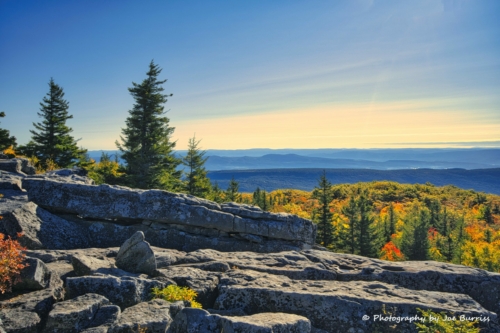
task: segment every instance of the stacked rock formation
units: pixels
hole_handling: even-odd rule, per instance
[[[117,186],[103,185],[97,186],[58,179],[27,177],[22,180],[22,187],[28,192],[28,200],[64,219],[80,224],[82,230],[75,232],[75,244],[60,244],[61,248],[96,247],[118,246],[132,234],[115,232],[119,226],[131,226],[144,232],[149,242],[154,245],[182,250],[194,250],[200,248],[211,248],[224,251],[241,250],[260,252],[272,252],[284,250],[298,250],[312,248],[315,239],[316,227],[311,221],[289,214],[280,214],[265,212],[256,207],[231,203],[221,204],[187,195],[157,190],[140,190]],[[33,207],[25,208],[33,213]],[[81,239],[82,235],[88,235],[85,240]],[[54,243],[48,248],[55,248]]]

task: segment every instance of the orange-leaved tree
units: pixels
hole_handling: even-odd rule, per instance
[[[384,245],[380,251],[380,259],[392,261],[401,261],[405,259],[403,254],[397,246],[391,241],[389,241]]]
[[[0,294],[11,291],[13,285],[20,280],[20,273],[23,268],[27,267],[27,264],[23,263],[26,256],[24,252],[26,249],[20,245],[17,240],[13,240],[10,236],[6,237],[0,232]],[[22,237],[22,233],[18,233],[18,237]]]

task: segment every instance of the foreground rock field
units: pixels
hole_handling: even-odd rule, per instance
[[[305,332],[416,332],[415,325],[407,320],[378,320],[374,318],[410,318],[419,315],[418,308],[481,319],[482,332],[499,332],[500,294],[500,274],[463,266],[434,262],[390,262],[325,251],[314,246],[315,227],[310,221],[286,214],[271,214],[250,206],[231,204],[220,205],[198,198],[161,191],[143,191],[114,186],[93,186],[91,181],[68,170],[41,176],[28,176],[23,171],[22,162],[10,162],[8,171],[4,171],[0,191],[4,196],[0,201],[0,232],[14,236],[21,231],[26,235],[18,240],[27,248],[29,268],[23,271],[23,281],[12,293],[2,295],[0,303],[0,332],[178,332]],[[172,284],[195,289],[203,309],[192,308],[188,301],[171,303],[150,297],[152,287],[163,288]]]

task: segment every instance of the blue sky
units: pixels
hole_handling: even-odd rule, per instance
[[[133,103],[127,89],[134,82],[141,82],[152,59],[163,68],[161,78],[166,79],[165,92],[174,94],[166,104],[178,149],[186,149],[188,138],[196,134],[205,149],[272,148],[330,148],[486,146],[500,146],[500,1],[483,1],[266,1],[42,1],[0,0],[0,110],[7,113],[0,126],[10,130],[22,145],[29,140],[33,122],[38,122],[39,103],[48,91],[48,83],[51,77],[64,89],[74,119],[67,121],[81,145],[89,149],[113,149]]]

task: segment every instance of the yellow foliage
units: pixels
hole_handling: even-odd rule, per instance
[[[301,206],[293,203],[288,203],[290,204],[287,204],[282,207],[284,212],[296,215],[306,219],[310,218],[310,214],[309,213],[302,210]]]
[[[12,145],[8,148],[7,148],[4,150],[3,151],[4,154],[9,156],[10,157],[16,157],[16,152],[14,150]]]
[[[195,299],[197,295],[196,291],[193,290],[187,287],[180,287],[176,285],[170,285],[163,289],[160,289],[156,287],[152,289],[152,293],[154,298],[160,298],[165,300],[169,302],[184,301],[190,301],[193,308],[202,308],[201,304],[196,301]]]
[[[48,171],[52,171],[60,169],[60,167],[56,164],[54,160],[50,159],[47,159],[45,162],[46,167],[45,169],[46,173]]]

